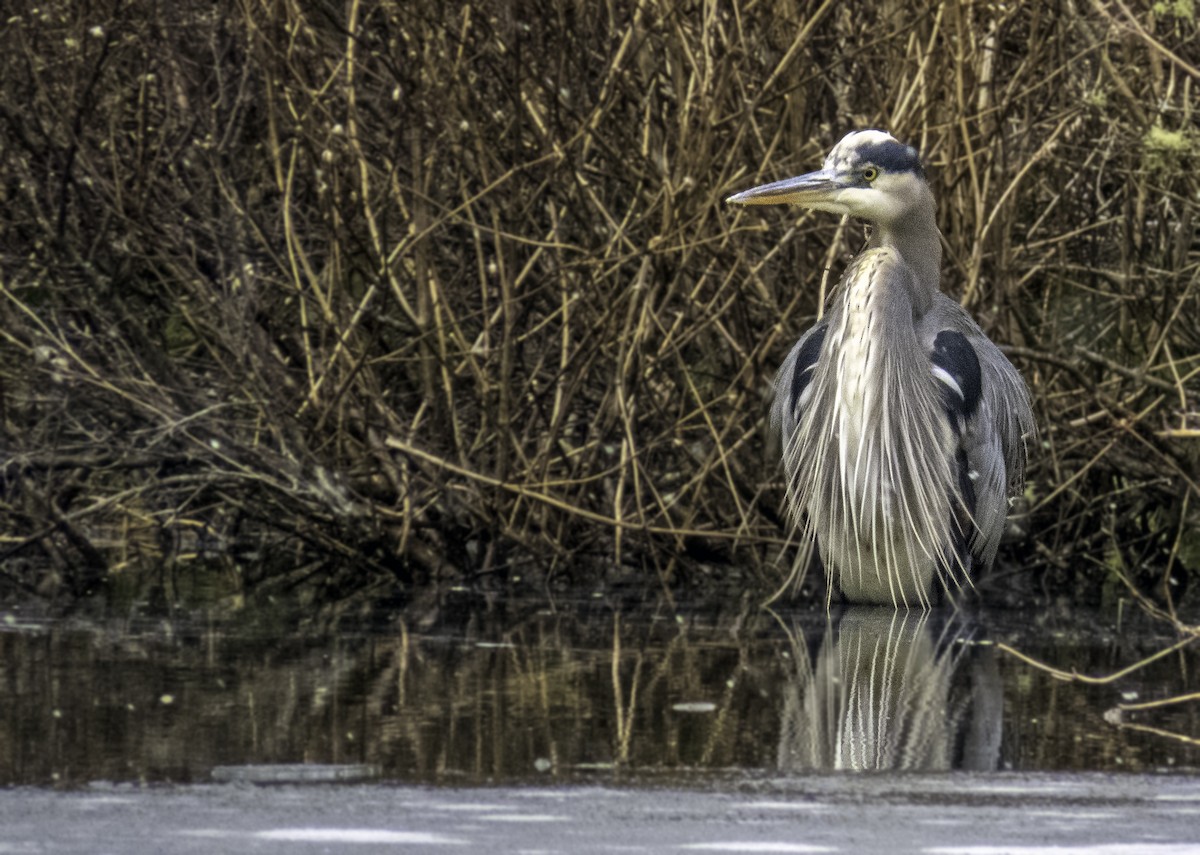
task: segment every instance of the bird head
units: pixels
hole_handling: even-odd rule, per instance
[[[739,205],[794,204],[810,209],[850,215],[883,225],[894,226],[923,208],[932,212],[932,196],[916,149],[879,130],[865,130],[848,133],[830,152],[820,170],[796,177],[752,188],[727,198],[726,202]]]

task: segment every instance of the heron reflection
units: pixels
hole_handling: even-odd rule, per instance
[[[783,698],[777,761],[781,771],[904,770],[995,769],[999,763],[1003,704],[1002,688],[991,648],[974,645],[960,615],[934,631],[938,619],[927,612],[901,612],[873,607],[850,607],[839,618],[832,616],[815,657],[811,657],[801,639],[793,635],[793,657],[797,671]]]

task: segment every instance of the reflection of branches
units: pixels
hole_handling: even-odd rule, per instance
[[[1169,739],[1186,744],[1200,746],[1200,739],[1186,735],[1146,725],[1122,721],[1119,715],[1111,716],[1112,710],[1105,714],[1105,720],[1119,727],[1129,730],[1141,732]]]
[[[1104,715],[1105,721],[1116,726],[1158,736],[1193,745],[1200,745],[1200,738],[1190,736],[1159,728],[1128,721],[1124,718],[1126,713],[1157,709],[1200,700],[1200,692],[1136,703],[1122,703],[1106,711]]]
[[[1200,700],[1200,692],[1143,702],[1122,704],[1118,705],[1121,710],[1128,711],[1136,711],[1160,708],[1163,707],[1196,700]]]
[[[1200,635],[1195,635],[1182,639],[1169,647],[1109,675],[1098,677],[1083,675],[1073,671],[1064,671],[1034,658],[1005,643],[997,643],[996,647],[1003,652],[1060,680],[1068,682],[1076,682],[1092,685],[1105,685],[1121,679],[1137,671],[1146,666],[1186,647],[1198,639]]]
[[[1003,652],[1059,680],[1090,685],[1107,685],[1123,679],[1153,663],[1184,649],[1200,638],[1200,632],[1194,627],[1189,627],[1189,634],[1168,647],[1115,672],[1102,676],[1091,676],[1072,671],[1065,671],[1038,660],[1004,643],[999,643],[995,646]],[[1104,712],[1104,720],[1113,725],[1179,741],[1187,744],[1200,745],[1200,739],[1162,729],[1127,721],[1125,713],[1157,709],[1200,700],[1200,693],[1192,693],[1137,703],[1122,703]]]

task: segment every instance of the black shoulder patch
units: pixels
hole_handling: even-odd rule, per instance
[[[813,378],[813,370],[818,360],[827,330],[827,323],[821,323],[812,329],[803,343],[797,356],[791,380],[791,398],[790,403],[794,413],[802,395]]]
[[[873,164],[886,171],[896,173],[913,172],[924,178],[924,172],[917,150],[913,147],[893,140],[862,146],[856,153],[862,164]]]
[[[955,331],[943,330],[935,338],[931,361],[933,366],[946,374],[945,378],[939,378],[943,385],[943,401],[949,414],[970,418],[978,408],[982,390],[981,368],[975,350],[963,334]],[[954,386],[946,382],[946,378],[952,381]]]

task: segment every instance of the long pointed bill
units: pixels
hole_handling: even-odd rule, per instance
[[[833,170],[821,170],[815,172],[752,188],[728,197],[725,203],[741,205],[793,204],[809,208],[837,206],[837,196],[848,187]]]

